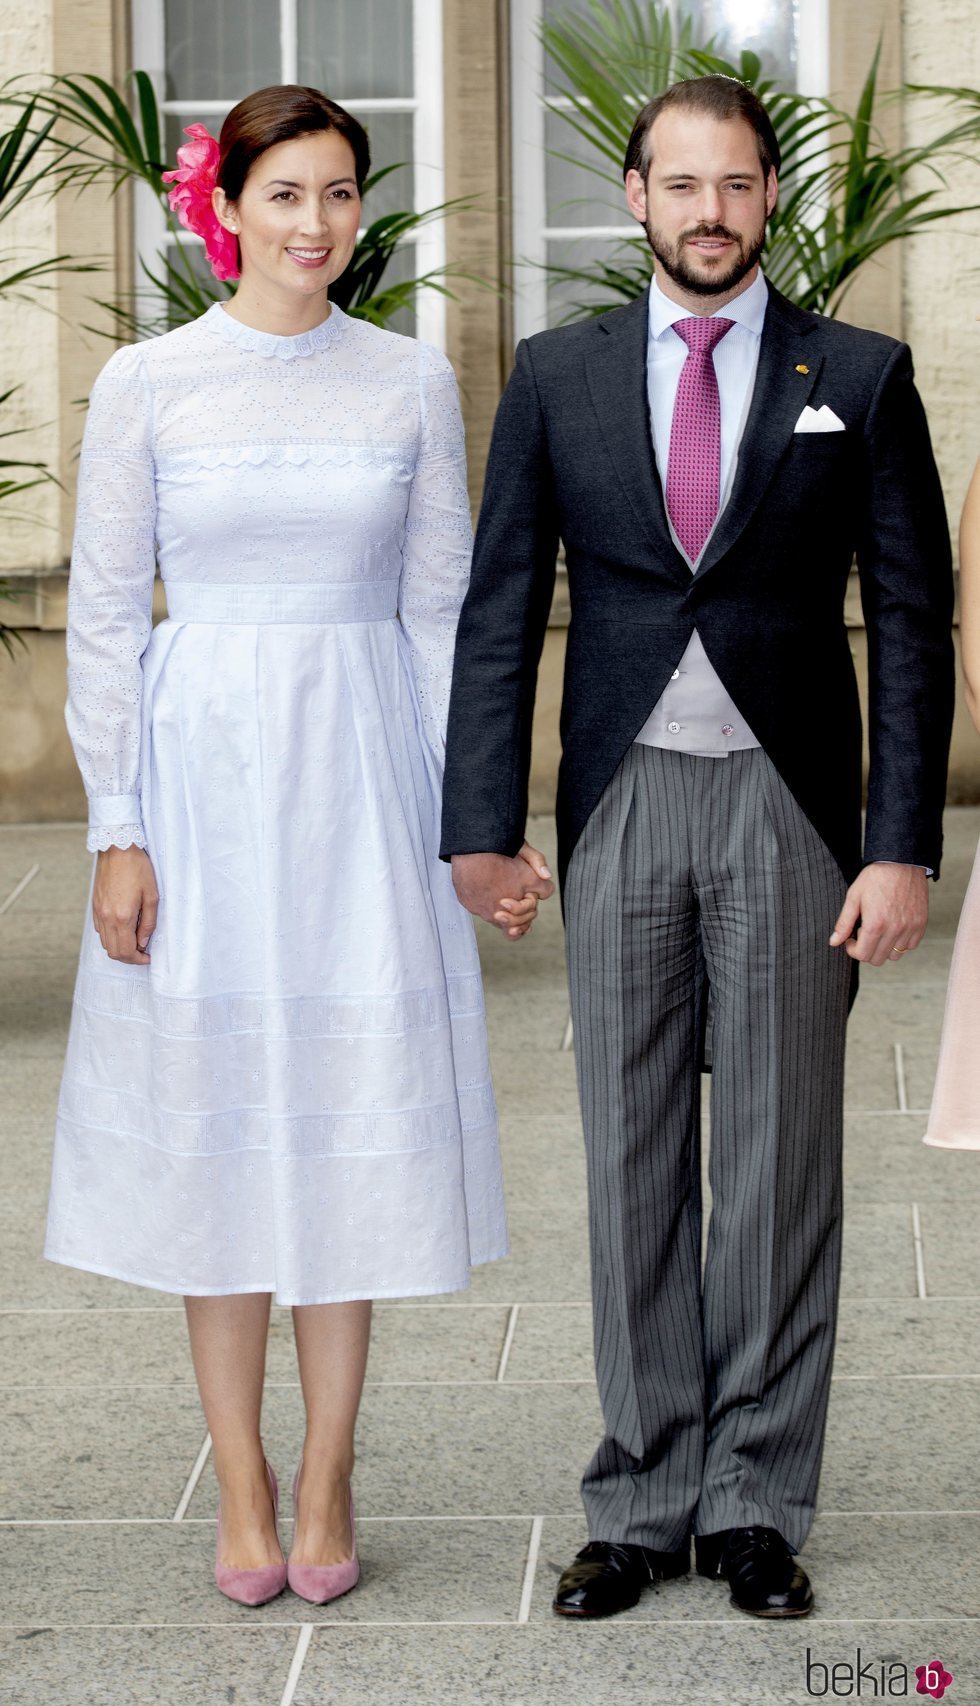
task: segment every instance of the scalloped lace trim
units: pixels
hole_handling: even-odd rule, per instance
[[[102,851],[114,846],[123,849],[135,846],[145,850],[146,842],[144,830],[140,824],[89,827],[87,841],[87,851]]]
[[[331,305],[331,311],[326,321],[306,332],[292,336],[283,336],[262,332],[246,325],[230,316],[220,303],[214,303],[203,318],[211,330],[227,342],[248,350],[266,359],[292,360],[313,354],[324,348],[336,335],[345,316],[335,303]]]

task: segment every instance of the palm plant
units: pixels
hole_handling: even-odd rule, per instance
[[[980,140],[980,95],[975,91],[924,86],[884,95],[879,91],[879,51],[874,55],[854,114],[830,101],[777,87],[755,53],[742,51],[736,64],[720,55],[713,39],[698,42],[690,18],[675,27],[668,12],[653,0],[588,0],[588,13],[562,14],[542,24],[541,32],[550,67],[551,108],[587,146],[587,157],[559,154],[622,192],[622,165],[635,112],[675,80],[715,72],[750,84],[769,112],[782,152],[781,199],[769,223],[764,265],[770,282],[801,306],[834,316],[861,267],[883,248],[934,223],[976,210],[976,205],[949,207],[941,200],[947,184],[942,171]],[[575,305],[567,317],[600,312],[643,291],[649,279],[649,253],[645,239],[628,237],[592,266],[547,268],[554,280],[587,290],[588,300]],[[912,91],[943,98],[954,107],[953,122],[928,143],[888,151],[875,128],[881,102]]]
[[[118,90],[100,76],[86,74],[58,76],[41,88],[22,91],[16,83],[6,85],[0,98],[40,113],[64,150],[51,184],[52,190],[106,183],[113,194],[128,183],[148,186],[160,203],[169,236],[155,263],[141,262],[145,286],[126,299],[98,304],[111,315],[111,325],[95,328],[111,336],[147,337],[197,318],[213,304],[234,294],[234,284],[217,281],[195,263],[200,247],[188,239],[173,215],[161,174],[166,168],[162,118],[152,79],[144,70],[129,74],[134,97],[132,110]],[[412,306],[420,288],[451,295],[444,278],[455,269],[442,269],[404,280],[381,283],[396,249],[425,224],[466,203],[459,200],[421,212],[392,212],[376,219],[361,235],[348,269],[331,287],[331,297],[344,311],[383,326],[400,310]],[[364,186],[366,194],[398,166],[389,166],[371,175]]]

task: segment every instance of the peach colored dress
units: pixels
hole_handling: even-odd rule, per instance
[[[950,971],[938,1067],[925,1143],[933,1146],[952,1149],[980,1150],[980,851],[979,847],[958,925]]]

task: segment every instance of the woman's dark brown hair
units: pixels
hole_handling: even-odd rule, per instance
[[[360,193],[370,168],[370,151],[368,137],[362,125],[347,111],[314,88],[294,85],[275,85],[255,91],[237,104],[224,119],[219,138],[220,157],[216,181],[230,201],[238,201],[250,169],[264,152],[280,143],[313,133],[332,131],[344,137],[350,145],[354,156],[356,184]]]
[[[679,108],[703,113],[718,120],[743,119],[755,133],[763,175],[768,180],[770,169],[780,170],[781,155],[773,124],[761,100],[748,86],[737,80],[723,75],[711,74],[678,82],[647,103],[637,115],[630,138],[624,164],[624,177],[633,168],[646,182],[652,157],[650,134],[655,119],[667,108]]]

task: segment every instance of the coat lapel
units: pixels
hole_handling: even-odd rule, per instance
[[[730,498],[707,544],[695,577],[699,579],[717,565],[737,540],[764,497],[777,466],[791,439],[800,413],[810,399],[823,359],[806,346],[818,323],[814,317],[797,308],[770,286],[752,401],[739,448],[737,469]]]
[[[602,433],[626,496],[643,531],[655,549],[659,563],[689,586],[692,572],[671,536],[651,435],[647,381],[648,290],[635,303],[596,320],[596,336],[586,362],[587,385]]]

